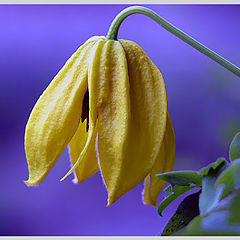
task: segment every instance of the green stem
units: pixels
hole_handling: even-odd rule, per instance
[[[133,14],[140,13],[138,14],[143,14],[149,17],[158,23],[164,28],[193,47],[199,51],[212,59],[224,67],[232,72],[236,75],[240,77],[240,68],[239,68],[216,53],[197,41],[171,24],[167,21],[151,10],[147,8],[139,6],[134,6],[125,9],[118,14],[113,21],[110,27],[107,35],[107,39],[110,40],[117,40],[118,31],[121,24],[124,20],[124,19]]]

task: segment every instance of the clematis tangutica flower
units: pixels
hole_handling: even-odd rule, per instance
[[[136,43],[126,40],[113,41],[107,40],[103,37],[92,37],[80,47],[66,63],[40,97],[33,109],[28,121],[25,134],[25,148],[29,171],[29,178],[26,182],[27,185],[39,185],[54,166],[68,144],[72,167],[63,179],[73,172],[75,176],[74,183],[80,183],[100,171],[108,192],[108,205],[112,204],[123,195],[145,180],[143,198],[145,204],[157,205],[157,198],[165,183],[154,175],[156,174],[172,170],[175,156],[175,136],[167,108],[167,100],[165,84],[160,72],[141,48]]]

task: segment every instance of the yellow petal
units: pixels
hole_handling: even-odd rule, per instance
[[[95,146],[95,142],[96,134],[95,134],[93,143],[83,159],[75,170],[75,177],[74,182],[76,183],[80,183],[84,181],[90,177],[94,174],[99,170],[98,163],[96,155]],[[75,134],[71,140],[69,144],[69,151],[73,165],[76,163],[80,155],[86,144],[88,136],[88,132],[86,130],[86,125],[87,121],[85,119],[84,123],[80,122],[79,125],[78,129]]]
[[[124,49],[126,55],[128,68],[129,82],[129,89],[131,116],[128,121],[130,121],[127,134],[124,140],[125,142],[125,148],[121,152],[114,149],[106,149],[107,143],[102,144],[102,140],[106,139],[108,135],[104,131],[106,123],[104,122],[102,126],[103,130],[102,136],[99,136],[99,149],[100,159],[101,161],[101,152],[107,152],[111,151],[122,158],[118,160],[121,164],[121,168],[113,168],[109,174],[114,181],[114,187],[110,193],[109,191],[109,206],[124,194],[139,184],[151,170],[156,159],[163,139],[166,125],[167,111],[167,102],[165,84],[160,72],[141,48],[135,43],[130,41],[120,40],[121,43]],[[103,155],[102,162],[105,161],[108,163],[109,159]],[[114,124],[114,129],[118,128],[118,126]],[[121,131],[116,134],[122,135]],[[111,142],[111,138],[109,138],[109,143]],[[119,100],[123,97],[119,96]],[[101,134],[100,129],[99,130],[99,135]],[[102,122],[100,119],[98,123]]]
[[[69,59],[61,70],[43,93],[37,102],[31,114],[26,127],[25,138],[25,148],[29,171],[29,178],[26,184],[31,185],[36,185],[41,183],[54,165],[64,150],[77,129],[79,122],[83,97],[87,87],[87,77],[88,61],[91,48],[95,42],[95,41],[89,41],[77,50],[77,52]]]
[[[90,155],[89,151],[92,149],[93,149],[96,137],[97,129],[96,127],[97,123],[96,121],[94,124],[91,124],[91,120],[90,119],[90,124],[89,131],[86,143],[82,151],[79,156],[76,160],[76,161],[70,170],[66,173],[64,177],[59,180],[62,181],[66,179],[70,174],[74,172],[76,168],[80,165],[80,166],[85,166],[86,159],[84,159]],[[86,174],[89,175],[89,172]],[[83,162],[83,165],[82,164]]]
[[[143,202],[150,205],[157,206],[157,200],[159,195],[166,183],[166,182],[156,177],[156,174],[164,173],[165,172],[169,172],[173,170],[175,157],[176,147],[175,136],[174,131],[171,120],[169,114],[168,115],[166,129],[163,142],[159,153],[156,161],[151,172],[146,178],[144,183]]]
[[[165,85],[160,72],[138,45],[129,41],[121,41],[121,45],[118,41],[108,41],[100,46],[98,53],[95,56],[92,69],[94,72],[92,76],[92,99],[93,105],[96,106],[94,115],[98,115],[98,148],[100,167],[102,175],[108,190],[108,205],[112,204],[124,194],[139,184],[151,170],[158,154],[164,136],[167,113],[167,103]]]
[[[95,92],[92,89],[92,75],[94,75],[96,71],[93,68],[95,61],[95,56],[98,56],[99,52],[101,52],[101,47],[105,42],[103,37],[101,37],[94,45],[91,50],[91,53],[89,58],[88,77],[89,99],[89,129],[88,134],[85,145],[81,152],[79,156],[74,163],[72,167],[67,173],[60,181],[62,181],[68,177],[78,166],[81,168],[81,166],[88,166],[87,160],[89,155],[90,156],[93,154],[89,152],[94,149],[97,131],[97,115],[95,109],[95,107],[91,99],[95,96]],[[90,176],[89,172],[84,175],[82,179],[84,179],[87,175]],[[95,167],[95,162],[94,165]]]
[[[121,170],[123,168],[125,151],[127,144],[130,111],[129,102],[129,84],[125,54],[121,45],[118,41],[110,40],[106,42],[100,42],[96,50],[91,66],[90,79],[90,112],[94,120],[98,115],[98,154],[101,173],[109,194],[109,204],[112,204],[112,196],[118,191],[119,181],[122,181]]]

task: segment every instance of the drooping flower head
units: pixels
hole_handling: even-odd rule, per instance
[[[139,184],[145,179],[143,197],[145,204],[157,205],[157,198],[165,183],[154,175],[156,174],[172,170],[175,156],[175,136],[167,108],[167,100],[165,84],[160,72],[141,48],[135,42],[124,40],[107,40],[103,37],[92,37],[80,47],[66,63],[41,96],[34,107],[27,123],[25,135],[25,147],[29,170],[29,179],[25,182],[29,185],[37,185],[41,183],[56,163],[58,159],[68,145],[73,167],[65,177],[74,171],[75,175],[74,183],[81,183],[98,171],[100,171],[108,192],[108,205],[112,204],[124,194]]]

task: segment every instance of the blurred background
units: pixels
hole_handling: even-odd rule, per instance
[[[0,166],[0,235],[156,235],[162,230],[177,203],[164,212],[163,217],[158,216],[156,208],[142,204],[141,199],[142,184],[125,195],[112,206],[106,208],[107,194],[99,173],[77,186],[71,182],[72,176],[60,183],[59,179],[68,171],[70,165],[67,151],[65,151],[44,182],[38,187],[29,188],[22,182],[28,178],[28,172],[24,149],[24,129],[30,113],[37,99],[74,51],[90,37],[96,35],[106,35],[111,22],[119,12],[130,5],[0,5],[0,148],[1,159]],[[140,15],[131,15],[120,27],[119,38],[132,40],[138,43],[162,72],[167,87],[169,110],[173,123],[177,140],[176,170],[192,169],[197,170],[221,156],[228,158],[229,143],[236,132],[240,131],[240,79],[230,72],[178,39],[146,16]],[[240,67],[240,34],[239,30],[240,12],[240,5],[146,5],[179,28]]]

